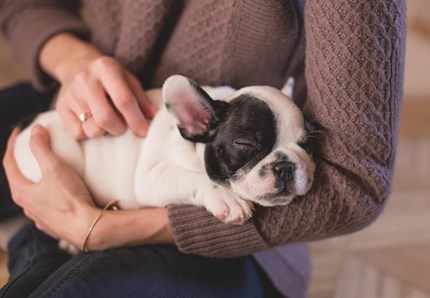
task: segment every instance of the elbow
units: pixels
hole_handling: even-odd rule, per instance
[[[369,226],[375,222],[383,212],[390,195],[391,188],[388,186],[386,187],[378,188],[379,192],[374,191],[369,187],[363,190],[363,192],[357,196],[350,197],[350,206],[346,209],[349,209],[349,216],[344,217],[346,220],[341,228],[341,232],[338,234],[347,234],[361,230]]]
[[[335,185],[327,194],[330,199],[333,208],[327,217],[327,221],[328,229],[332,231],[332,236],[347,234],[361,230],[369,226],[375,222],[383,212],[391,193],[392,175],[392,167],[383,166],[372,166],[372,173],[348,170],[344,167],[332,167],[329,171],[328,180],[325,182],[330,185]],[[322,192],[328,188],[322,186]],[[336,181],[330,180],[337,176]]]

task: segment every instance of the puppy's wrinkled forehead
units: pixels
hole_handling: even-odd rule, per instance
[[[239,134],[243,133],[249,136],[254,136],[257,141],[262,141],[267,134],[271,134],[276,130],[275,115],[267,103],[252,94],[244,93],[231,100],[225,119],[225,122],[221,125],[230,130],[235,128],[240,129],[236,132]]]
[[[267,86],[254,86],[240,89],[235,95],[238,98],[245,96],[266,104],[269,109],[276,127],[275,128],[278,138],[277,138],[275,147],[282,146],[286,146],[292,142],[296,142],[302,138],[305,133],[304,120],[302,113],[295,103],[281,92],[281,91],[275,88]]]

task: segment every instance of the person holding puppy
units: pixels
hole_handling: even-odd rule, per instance
[[[205,85],[229,85],[235,88],[251,85],[270,85],[280,89],[288,76],[296,79],[294,98],[308,119],[326,131],[318,135],[319,147],[315,182],[309,193],[287,206],[268,208],[257,206],[253,217],[242,225],[223,224],[202,208],[186,205],[126,211],[103,211],[88,239],[87,247],[89,252],[70,257],[57,248],[55,239],[63,238],[80,248],[90,228],[105,206],[94,206],[90,193],[77,175],[50,151],[49,137],[43,127],[34,128],[31,147],[42,169],[43,177],[40,183],[32,184],[21,176],[10,154],[16,132],[12,134],[4,161],[13,199],[35,223],[23,227],[9,244],[10,280],[0,293],[5,297],[58,295],[85,296],[212,296],[257,297],[281,295],[304,298],[309,277],[308,250],[304,242],[353,232],[370,224],[382,211],[389,193],[393,167],[402,88],[405,32],[405,1],[394,1],[389,6],[383,1],[346,0],[334,3],[309,0],[305,5],[298,1],[155,1],[82,1],[89,16],[89,25],[85,25],[78,16],[80,1],[34,1],[0,0],[0,16],[3,30],[17,56],[28,68],[34,87],[40,91],[47,91],[59,84],[55,105],[68,131],[76,138],[95,138],[106,133],[119,136],[128,126],[137,135],[143,137],[156,110],[145,98],[145,89],[159,87],[170,74],[181,73]]]

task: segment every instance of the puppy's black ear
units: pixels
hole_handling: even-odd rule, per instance
[[[209,142],[215,134],[215,130],[220,122],[223,111],[226,107],[227,103],[213,99],[194,81],[179,75],[175,75],[168,78],[163,85],[163,100],[169,112],[178,122],[178,127],[182,136],[186,139],[195,142]]]

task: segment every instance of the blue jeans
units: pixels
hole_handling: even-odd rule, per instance
[[[57,242],[38,230],[30,222],[8,243],[10,280],[0,292],[0,297],[188,297],[276,297],[267,278],[250,256],[230,259],[215,259],[181,253],[175,246],[169,245],[134,247],[86,254],[82,253],[71,257],[57,248]]]

